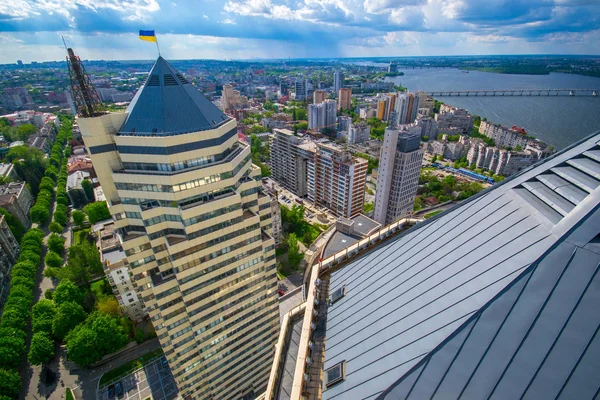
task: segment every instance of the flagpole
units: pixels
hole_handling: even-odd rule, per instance
[[[154,43],[156,43],[159,57],[161,56],[160,50],[158,42],[158,39],[155,33],[156,42]]]

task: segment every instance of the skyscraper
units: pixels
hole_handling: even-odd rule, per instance
[[[352,106],[352,89],[350,88],[340,88],[338,92],[338,109],[341,110],[349,110]]]
[[[312,104],[308,106],[308,125],[309,129],[318,131],[319,132],[323,129],[331,130],[335,131],[336,126],[337,102],[334,100],[325,100],[324,102],[317,104]]]
[[[262,390],[268,378],[270,358],[276,341],[279,322],[276,269],[272,231],[270,198],[261,191],[260,170],[251,163],[250,147],[237,141],[236,121],[221,112],[160,56],[127,111],[77,119],[78,123],[100,180],[138,291],[150,316],[181,395],[191,399],[238,398]]]
[[[334,93],[338,93],[340,89],[344,86],[344,76],[343,72],[338,70],[334,72]]]
[[[377,190],[375,200],[375,208],[374,219],[382,225],[387,225],[412,212],[417,190],[420,171],[424,152],[420,147],[420,134],[407,131],[387,128],[385,132],[383,144],[380,155],[380,162],[378,172]]]

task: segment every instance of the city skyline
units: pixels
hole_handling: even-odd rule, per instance
[[[169,59],[253,59],[323,57],[357,57],[513,54],[599,54],[600,31],[597,27],[600,5],[592,1],[557,0],[553,1],[488,1],[484,12],[478,2],[463,0],[357,1],[351,2],[311,0],[293,4],[268,0],[231,0],[219,3],[191,3],[184,1],[141,0],[126,2],[119,0],[90,3],[80,0],[37,3],[29,0],[9,0],[0,5],[0,42],[4,50],[0,58],[0,63],[61,60],[64,56],[64,49],[60,35],[64,35],[68,45],[79,49],[82,59],[152,59],[157,51],[153,46],[140,44],[136,34],[139,29],[155,29],[159,38],[162,54]]]

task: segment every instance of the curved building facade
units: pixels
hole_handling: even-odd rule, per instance
[[[182,396],[195,399],[238,398],[258,392],[266,386],[272,353],[279,327],[276,268],[270,200],[261,190],[260,169],[252,164],[249,146],[238,141],[236,121],[225,115],[160,56],[126,112],[108,114],[92,118],[79,118],[78,122],[120,236],[134,282],[152,321]]]

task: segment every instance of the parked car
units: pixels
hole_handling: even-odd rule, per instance
[[[285,294],[285,292],[283,290],[279,289],[278,288],[278,293],[280,297],[284,296]]]
[[[111,399],[115,397],[115,385],[110,385],[108,389],[108,398]]]
[[[121,382],[117,382],[114,387],[117,397],[118,397],[122,396],[124,392],[123,391],[123,386]]]

